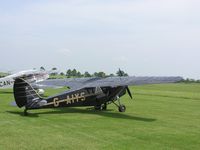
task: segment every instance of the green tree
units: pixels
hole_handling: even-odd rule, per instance
[[[72,72],[71,69],[68,69],[66,73],[67,78],[68,77],[71,77],[72,76]]]
[[[42,65],[40,68],[41,71],[45,71],[45,69]]]
[[[62,76],[64,76],[64,73],[62,72],[59,74]]]
[[[71,73],[71,76],[76,77],[77,75],[77,70],[75,69],[73,69]]]
[[[109,76],[110,77],[114,77],[115,75],[111,73]]]
[[[55,67],[53,68],[51,69],[53,70],[57,70],[57,68]]]
[[[87,71],[84,73],[84,77],[91,77],[90,73]]]
[[[106,74],[103,72],[95,72],[94,75],[96,77],[106,77]]]
[[[76,77],[82,77],[82,74],[78,71],[76,75]]]
[[[93,76],[96,77],[98,77],[98,73],[96,72],[94,72]]]
[[[98,73],[99,77],[106,77],[106,74],[104,72],[100,72]]]
[[[119,70],[116,72],[117,76],[127,76],[129,75],[122,70]]]
[[[57,68],[55,66],[53,69],[52,67],[52,71],[51,75],[58,75]]]

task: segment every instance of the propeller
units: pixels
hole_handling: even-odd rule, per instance
[[[131,99],[133,99],[133,97],[131,92],[128,86],[126,86],[126,89]],[[123,75],[123,73],[120,69],[119,67],[119,74],[121,78]]]
[[[126,89],[131,99],[133,99],[132,95],[129,88],[128,87],[127,85]]]

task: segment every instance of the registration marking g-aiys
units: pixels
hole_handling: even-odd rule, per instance
[[[54,98],[52,103],[47,103],[47,105],[53,104],[55,108],[56,107],[59,107],[60,103],[66,102],[64,103],[68,104],[72,104],[76,102],[85,101],[85,92],[80,92],[82,93],[71,94],[73,95],[68,95],[66,99],[59,100],[59,98],[58,97]]]

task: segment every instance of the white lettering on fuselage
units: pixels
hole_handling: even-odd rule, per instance
[[[53,107],[59,107],[60,103],[65,102],[67,104],[71,104],[82,101],[85,101],[85,93],[83,92],[79,93],[73,94],[70,96],[68,95],[66,99],[61,99],[61,100],[58,98],[57,97],[53,99],[53,103],[47,103],[47,105],[52,104],[55,106]]]
[[[4,81],[0,81],[0,87],[9,86],[14,84],[14,81],[10,80],[6,80]]]

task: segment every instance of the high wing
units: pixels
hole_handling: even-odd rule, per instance
[[[86,84],[84,87],[108,87],[125,86],[136,85],[151,84],[155,84],[168,83],[172,83],[177,82],[183,80],[183,78],[181,77],[136,77],[132,76],[134,77],[110,77],[102,79],[97,80]]]
[[[91,83],[97,80],[101,79],[103,78],[90,77],[88,78],[73,78],[57,79],[51,79],[43,81],[33,84],[32,83],[33,87],[37,86],[35,87],[46,88],[53,88],[68,87],[71,89],[76,89],[81,87],[85,87],[83,86],[89,83]]]
[[[181,77],[138,77],[135,76],[131,77],[116,77],[98,78],[94,78],[96,77],[90,78],[75,78],[57,79],[52,79],[40,82],[39,82],[35,85],[38,86],[46,88],[51,87],[62,87],[66,86],[70,88],[71,89],[83,88],[88,87],[108,87],[125,86],[134,85],[153,84],[168,83],[172,83],[177,82],[183,80],[183,78]]]

